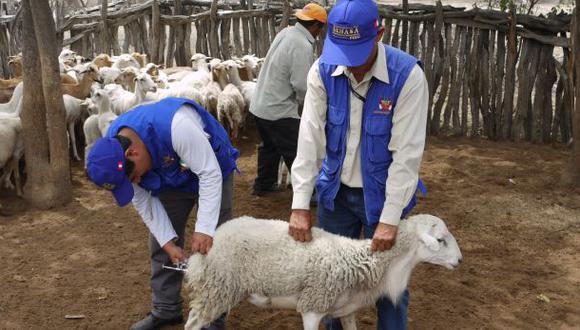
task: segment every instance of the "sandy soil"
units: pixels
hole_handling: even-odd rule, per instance
[[[416,212],[427,212],[443,217],[458,240],[464,255],[464,264],[453,272],[438,267],[422,265],[414,273],[411,284],[410,325],[411,329],[512,329],[580,329],[580,202],[578,192],[559,188],[559,176],[570,153],[563,146],[495,143],[486,141],[429,139],[421,174],[429,187],[429,195],[421,200]],[[98,190],[85,178],[80,164],[75,164],[73,173],[74,201],[65,207],[50,211],[31,210],[21,201],[5,193],[2,202],[11,215],[0,218],[0,329],[124,329],[149,311],[149,266],[146,241],[147,231],[132,208],[116,208],[107,192]],[[235,214],[288,219],[291,199],[290,190],[259,198],[250,195],[249,190],[255,171],[255,137],[241,142],[242,157],[239,163],[244,174],[236,178]],[[228,321],[229,329],[300,329],[300,317],[294,311],[262,310],[243,302],[231,313]],[[359,314],[359,328],[374,329],[374,310],[368,309]],[[75,320],[65,319],[65,315],[80,315],[85,318]],[[539,294],[547,297],[549,302],[538,299]]]

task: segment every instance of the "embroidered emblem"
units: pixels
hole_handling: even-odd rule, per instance
[[[175,158],[172,157],[168,155],[163,157],[163,166],[166,167],[170,165],[174,162],[175,162]]]
[[[117,170],[120,172],[124,171],[123,170],[123,164],[122,162],[118,162],[117,166]]]
[[[110,183],[105,183],[101,186],[104,188],[111,191],[115,188],[115,185]]]
[[[378,109],[374,110],[373,113],[375,114],[388,115],[391,113],[392,107],[392,102],[390,98],[385,98],[381,97],[379,100]]]
[[[381,98],[379,104],[380,110],[383,112],[389,113],[391,111],[392,107],[392,101],[389,99],[385,99]]]
[[[353,40],[357,40],[361,38],[358,26],[345,26],[333,25],[333,27],[332,32],[334,37],[340,39]]]

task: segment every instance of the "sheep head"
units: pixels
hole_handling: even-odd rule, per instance
[[[111,59],[108,54],[101,54],[97,56],[96,56],[93,62],[98,68],[107,67],[111,67],[113,63]]]
[[[159,74],[159,66],[153,63],[148,63],[145,67],[145,72],[153,77],[157,77]]]
[[[137,87],[138,86],[143,91],[148,92],[146,91],[156,92],[157,90],[157,86],[153,80],[149,75],[145,73],[140,73],[142,74],[137,75],[134,80]]]
[[[145,67],[145,66],[147,62],[147,56],[146,54],[142,54],[137,52],[133,52],[131,55],[131,57],[132,57],[137,61],[141,68]]]
[[[95,81],[102,84],[103,82],[100,78],[99,70],[98,66],[92,63],[90,64],[89,64],[85,71],[85,74],[93,81]]]
[[[206,67],[208,63],[210,58],[204,54],[200,53],[196,53],[191,57],[191,61],[192,67],[194,70],[199,70],[200,65],[206,65]]]
[[[456,240],[447,228],[444,222],[439,218],[431,215],[421,214],[409,218],[408,223],[410,230],[415,233],[418,239],[417,256],[420,261],[442,266],[451,269],[457,268],[462,260],[462,255],[460,249]]]

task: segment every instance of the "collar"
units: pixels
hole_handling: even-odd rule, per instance
[[[297,22],[294,26],[296,30],[303,34],[310,43],[313,44],[315,41],[314,37],[312,35],[305,27],[298,23]]]
[[[379,42],[378,47],[378,51],[377,58],[370,71],[371,75],[377,79],[383,82],[388,84],[389,82],[388,72],[386,62],[386,55],[385,48],[383,43]],[[349,72],[348,67],[339,65],[331,75],[331,76],[335,77],[344,74],[346,75],[346,72]]]

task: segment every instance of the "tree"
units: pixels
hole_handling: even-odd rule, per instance
[[[577,187],[580,185],[580,70],[578,66],[580,63],[580,11],[579,13],[580,0],[576,0],[576,7],[573,14],[572,35],[574,66],[575,74],[571,75],[575,78],[575,98],[574,105],[573,122],[572,126],[573,130],[573,144],[571,164],[569,168],[568,182]]]
[[[23,25],[23,79],[24,83],[23,106],[21,115],[23,130],[27,176],[27,180],[24,190],[24,197],[32,206],[44,209],[66,204],[72,200],[69,157],[65,123],[65,112],[60,83],[59,65],[57,58],[57,47],[55,25],[48,0],[23,0],[23,21],[28,23]]]

